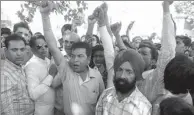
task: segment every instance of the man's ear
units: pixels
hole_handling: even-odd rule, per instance
[[[89,65],[91,60],[91,56],[89,56],[88,58],[87,56],[88,64]]]

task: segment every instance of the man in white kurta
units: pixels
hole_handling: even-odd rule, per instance
[[[50,86],[52,82],[53,78],[53,76],[49,75],[50,60],[47,57],[46,59],[46,55],[48,50],[46,43],[44,39],[36,38],[33,39],[37,39],[33,42],[32,40],[31,43],[32,50],[34,54],[33,56],[26,65],[25,70],[27,76],[28,88],[30,96],[35,102],[35,115],[54,115],[54,107],[55,97],[54,88],[53,90]]]

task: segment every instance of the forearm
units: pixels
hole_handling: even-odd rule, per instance
[[[127,48],[123,42],[121,36],[118,34],[115,35],[115,36],[117,44],[119,48],[119,50],[127,49]]]
[[[89,24],[88,27],[86,34],[86,40],[91,39],[93,35],[93,32],[94,24]]]
[[[112,42],[112,39],[107,30],[106,26],[103,26],[99,28],[100,32],[100,34],[102,42],[104,49],[104,53],[106,65],[108,74],[107,83],[107,87],[109,87],[113,86],[113,78],[114,74],[113,67],[114,59],[115,53],[114,55],[114,50]]]
[[[34,80],[33,79],[29,79],[30,83],[29,81],[29,88],[28,86],[29,90],[30,96],[33,100],[37,100],[37,99],[48,91],[52,82],[53,78],[51,75],[48,75],[43,82],[39,83],[38,83]]]
[[[102,42],[104,48],[104,52],[106,63],[107,70],[108,70],[113,67],[114,57],[114,50],[112,42],[112,39],[107,30],[106,26],[103,26],[99,28],[99,30]]]
[[[63,56],[57,46],[57,43],[51,27],[51,25],[49,15],[42,14],[42,19],[43,27],[44,35],[50,51],[51,53],[54,58],[56,65],[59,65],[62,60]]]

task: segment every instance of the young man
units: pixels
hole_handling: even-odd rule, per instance
[[[18,35],[19,35],[25,39],[27,44],[26,47],[27,48],[25,58],[24,65],[27,63],[32,56],[33,54],[29,45],[29,40],[30,42],[31,36],[30,29],[27,23],[21,22],[17,23],[16,23],[13,28],[13,32]]]
[[[6,59],[3,66],[1,70],[1,114],[4,115],[33,115],[34,113],[34,104],[30,98],[28,93],[26,79],[27,81],[25,74],[21,65],[23,64],[26,47],[26,42],[24,38],[19,36],[15,34],[8,36],[5,41],[5,47]]]
[[[190,77],[194,75],[193,68],[193,64],[191,60],[186,56],[183,54],[179,54],[181,55],[178,55],[169,62],[166,67],[164,73],[164,92],[165,92],[163,96],[158,97],[154,104],[153,105],[153,115],[159,115],[159,103],[163,100],[170,97],[177,97],[182,99],[187,103],[191,105],[193,105],[191,94],[190,95],[189,90],[192,88],[189,86],[193,86],[193,80],[188,77]]]
[[[114,70],[115,74],[113,82],[114,82],[114,87],[108,89],[104,91],[99,100],[96,109],[96,115],[109,115],[107,114],[116,115],[151,115],[152,107],[150,103],[144,95],[140,92],[136,86],[136,81],[137,77],[141,77],[142,73],[144,69],[144,62],[140,54],[139,54],[135,51],[131,49],[127,50],[125,50],[118,53],[115,59],[114,64]]]
[[[97,99],[100,95],[104,89],[104,85],[103,82],[102,77],[99,72],[88,67],[90,61],[91,53],[91,49],[89,45],[89,44],[81,42],[75,43],[72,45],[71,52],[70,51],[71,56],[69,62],[64,58],[60,51],[57,47],[52,30],[50,25],[49,14],[52,10],[52,3],[50,2],[46,2],[49,4],[45,8],[41,8],[41,12],[43,23],[44,32],[46,40],[52,55],[53,55],[56,65],[60,66],[59,69],[60,74],[54,78],[52,85],[53,87],[57,87],[61,85],[63,86],[63,99],[64,107],[63,109],[65,114],[68,115],[77,114],[73,112],[78,112],[78,114],[85,115],[94,115],[95,113],[95,108],[97,101]],[[77,106],[79,110],[75,109]]]
[[[191,39],[189,37],[185,36],[176,36],[176,55],[180,54],[184,54],[186,50],[190,47],[191,43]]]
[[[54,89],[50,87],[54,76],[57,74],[55,73],[49,73],[50,61],[47,57],[48,53],[48,47],[46,43],[45,39],[43,35],[39,35],[32,37],[32,39],[30,41],[30,46],[34,55],[33,56],[27,63],[25,67],[25,72],[27,76],[27,80],[29,93],[31,98],[35,101],[35,111],[36,115],[54,115],[54,114],[55,94]]]

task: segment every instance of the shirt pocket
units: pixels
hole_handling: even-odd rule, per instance
[[[90,87],[88,90],[87,96],[86,101],[87,99],[87,103],[92,104],[96,104],[97,102],[98,97],[99,95],[99,91],[98,87],[92,87],[94,88]]]

